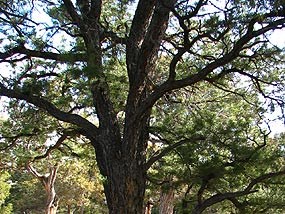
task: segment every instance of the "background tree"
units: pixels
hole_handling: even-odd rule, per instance
[[[54,188],[58,202],[57,212],[62,213],[71,213],[75,212],[94,213],[106,213],[106,206],[104,203],[104,199],[101,181],[96,168],[90,166],[90,164],[87,159],[68,158],[62,160],[59,165],[60,165],[58,170],[56,179],[54,182]],[[11,193],[7,199],[7,200],[13,207],[13,213],[21,213],[25,212],[34,213],[43,213],[47,208],[47,193],[43,187],[42,182],[36,177],[26,171],[26,170],[15,169],[10,171],[12,175],[10,179],[13,184],[11,189]],[[33,165],[36,168],[39,173],[48,177],[49,166],[55,162],[50,160],[48,165],[46,160],[34,162]]]
[[[90,151],[90,145],[86,144],[83,139],[76,138],[76,130],[72,129],[68,130],[45,117],[45,123],[39,123],[44,121],[39,112],[29,109],[27,110],[24,106],[16,107],[10,109],[10,116],[7,120],[3,120],[1,124],[2,141],[0,149],[1,164],[11,172],[12,192],[8,199],[14,207],[13,212],[23,212],[36,213],[43,212],[50,209],[54,203],[49,203],[55,201],[59,212],[66,212],[70,213],[75,210],[79,209],[87,211],[95,207],[99,213],[103,213],[105,206],[103,202],[104,198],[102,194],[102,186],[100,177],[94,163],[90,163],[90,159],[94,159],[94,154]],[[34,177],[27,175],[27,169],[26,165],[28,165],[28,169],[31,170]],[[53,167],[56,165],[61,165],[60,169]],[[18,121],[18,115],[21,115],[22,120]],[[51,175],[56,175],[53,180]],[[56,135],[55,131],[60,131]]]
[[[58,206],[59,199],[56,193],[55,188],[55,182],[57,174],[58,169],[58,165],[53,166],[49,166],[49,172],[44,175],[39,173],[29,162],[27,165],[27,168],[31,174],[37,178],[43,186],[45,190],[47,197],[46,202],[45,213],[48,214],[56,214]]]
[[[64,161],[59,173],[58,174],[57,186],[56,190],[60,198],[60,212],[71,213],[75,212],[84,213],[90,213],[101,214],[108,213],[103,192],[103,188],[101,179],[97,167],[95,167],[93,163],[90,163],[90,159],[84,159],[76,159]]]
[[[1,75],[0,95],[11,98],[14,105],[32,109],[51,116],[55,122],[67,129],[76,129],[78,134],[86,137],[95,148],[97,164],[104,179],[104,187],[109,213],[142,213],[146,184],[147,170],[166,153],[179,145],[171,146],[153,159],[146,160],[147,145],[149,138],[149,126],[154,105],[164,98],[171,99],[170,93],[190,86],[194,87],[203,82],[207,82],[222,90],[231,92],[246,99],[248,94],[259,93],[274,107],[283,107],[283,89],[284,83],[282,50],[270,44],[268,37],[271,32],[284,27],[285,19],[285,9],[282,1],[228,1],[224,2],[201,0],[195,2],[182,0],[157,0],[121,1],[109,0],[74,1],[69,0],[55,1],[33,1],[1,0],[1,48],[0,57],[2,65],[7,65],[11,75]],[[207,137],[197,131],[190,138],[202,141]],[[38,13],[46,17],[45,21],[38,20]],[[134,16],[129,14],[130,8],[135,8]]]

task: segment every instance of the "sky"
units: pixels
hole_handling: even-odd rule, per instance
[[[275,45],[281,48],[284,48],[285,50],[285,29],[280,29],[282,30],[277,30],[273,32],[273,33],[270,37],[270,42]],[[283,132],[285,132],[285,121],[283,120],[275,120],[275,121],[270,123],[272,134],[271,132],[271,136],[273,136],[276,134]],[[267,113],[266,115],[268,119],[274,119],[280,115],[281,115],[281,111],[280,108],[278,108],[272,113]]]

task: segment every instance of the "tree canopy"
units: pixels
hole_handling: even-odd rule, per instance
[[[48,157],[54,149],[74,156],[73,148],[67,141],[71,139],[83,139],[92,145],[95,150],[97,164],[101,175],[109,213],[142,213],[148,180],[171,178],[180,182],[184,191],[193,184],[196,196],[186,194],[185,201],[192,197],[192,213],[200,213],[218,202],[228,200],[239,209],[244,209],[245,196],[260,193],[260,183],[270,180],[278,179],[285,174],[281,155],[273,156],[272,151],[282,154],[282,147],[269,142],[270,127],[266,122],[265,113],[280,110],[280,118],[284,118],[284,48],[273,44],[270,37],[272,33],[280,33],[285,26],[285,4],[283,0],[274,1],[268,0],[257,1],[229,0],[224,1],[206,0],[189,1],[185,0],[89,0],[42,0],[38,1],[0,0],[0,96],[8,98],[5,107],[8,113],[8,119],[1,122],[1,151],[11,151],[11,157],[18,165],[22,166],[31,158]],[[268,167],[266,155],[273,158],[270,163],[277,167]],[[167,165],[171,166],[174,176],[169,176]],[[50,139],[59,139],[54,145],[50,145]],[[234,179],[231,174],[241,175],[239,180]],[[180,178],[178,173],[184,173],[186,177]]]

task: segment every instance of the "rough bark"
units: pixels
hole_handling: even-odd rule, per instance
[[[174,208],[174,189],[171,183],[172,182],[168,182],[168,183],[163,184],[161,191],[160,197],[159,210],[159,214],[173,214]]]
[[[101,172],[105,176],[104,187],[105,193],[110,214],[111,213],[142,213],[143,207],[143,201],[146,183],[146,171],[144,165],[145,153],[141,152],[141,155],[134,156],[131,152],[123,152],[121,148],[122,144],[118,138],[112,137],[108,131],[109,134],[102,135],[99,140],[104,143],[99,148],[97,143],[94,143],[99,167]],[[146,131],[136,137],[133,132],[130,132],[128,138],[134,140],[126,142],[132,145],[137,145],[141,144],[146,145],[147,139],[147,131]],[[117,144],[113,145],[110,143],[117,139]],[[137,152],[139,150],[143,151],[146,148],[137,148]],[[132,131],[139,133],[135,127]],[[138,123],[139,127],[137,128],[141,128],[142,124]]]

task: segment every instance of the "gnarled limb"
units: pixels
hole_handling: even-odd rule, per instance
[[[86,132],[83,133],[89,133],[89,134],[89,135],[85,137],[91,138],[95,136],[96,136],[98,129],[95,125],[90,122],[79,115],[65,112],[59,109],[50,102],[40,97],[32,95],[27,95],[25,94],[12,89],[9,89],[2,84],[0,82],[0,96],[5,96],[11,98],[15,98],[21,100],[23,100],[40,108],[44,110],[52,116],[62,121],[76,125],[81,128]],[[90,134],[93,132],[92,137]]]
[[[280,171],[268,173],[260,176],[252,180],[244,190],[233,192],[223,193],[219,193],[214,195],[207,199],[203,201],[194,208],[193,214],[198,214],[202,213],[205,209],[215,204],[225,200],[230,200],[230,199],[239,197],[251,194],[256,192],[259,190],[253,190],[254,186],[264,181],[265,180],[279,176],[284,176],[285,174],[285,170]]]
[[[55,190],[55,186],[54,186],[57,173],[59,167],[60,166],[56,165],[52,167],[50,165],[49,170],[49,174],[42,175],[28,162],[26,165],[27,170],[41,182],[45,189],[47,196],[46,206],[45,213],[48,214],[56,214],[57,209],[58,205],[59,199],[56,194]]]

